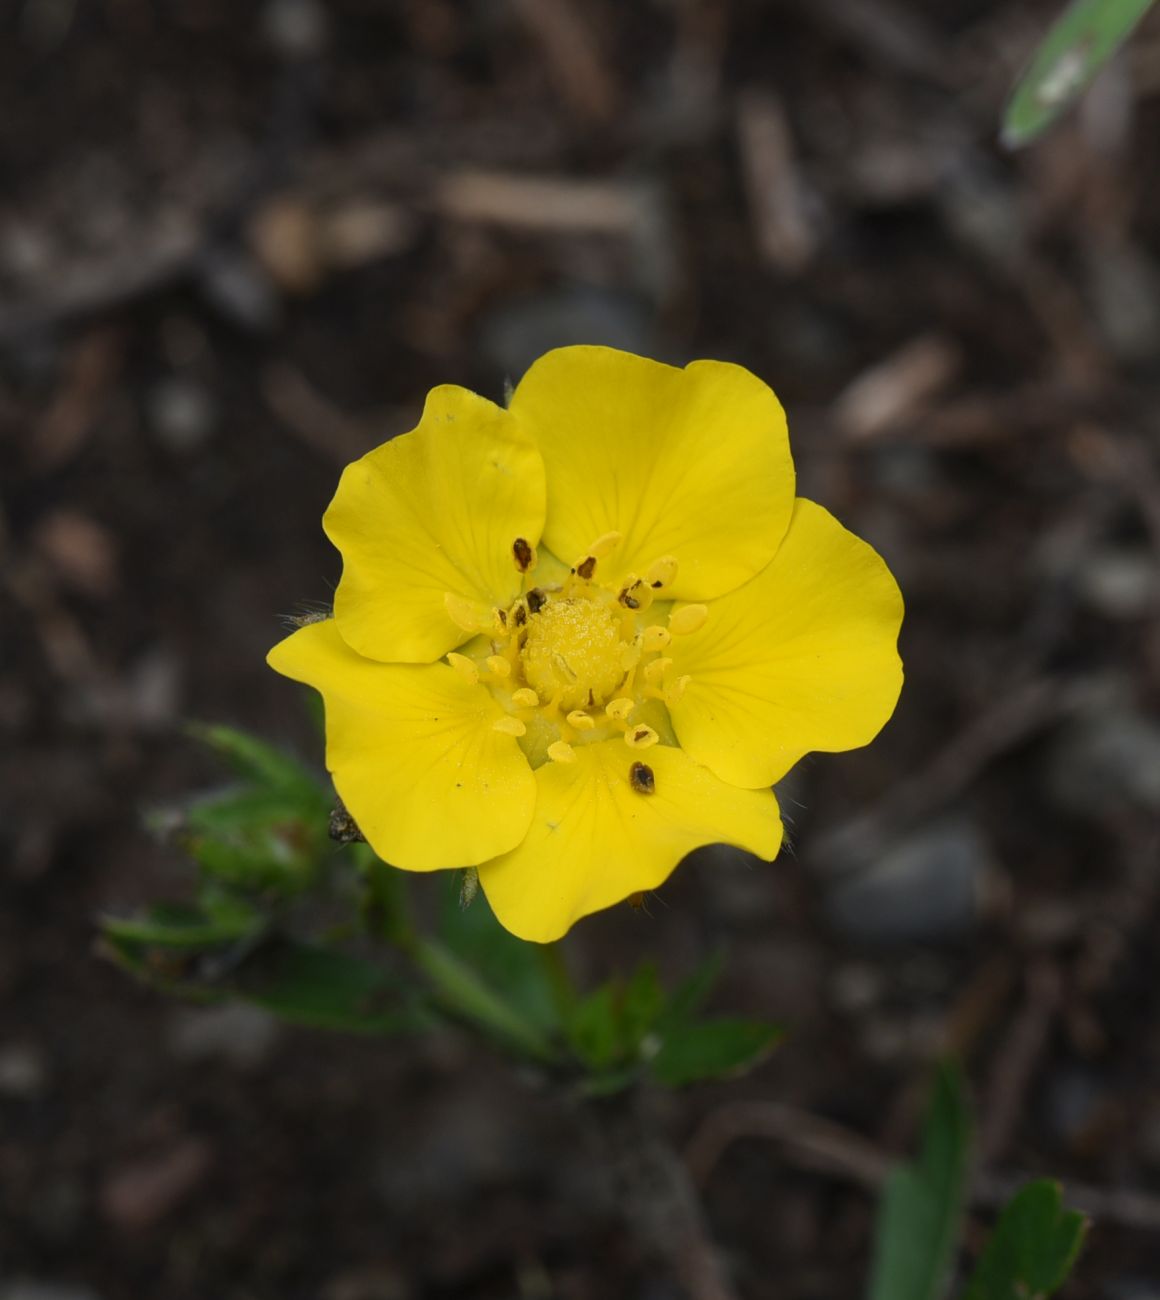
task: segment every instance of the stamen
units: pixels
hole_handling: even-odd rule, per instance
[[[673,660],[668,657],[663,657],[647,664],[644,669],[645,681],[651,685],[657,685],[663,678],[666,671],[672,666]]]
[[[541,588],[533,588],[527,593],[526,598],[528,609],[531,614],[538,614],[544,607],[547,603],[547,593]]]
[[[479,602],[471,600],[456,593],[449,592],[444,594],[444,607],[449,617],[462,631],[476,633],[487,630],[492,627],[496,612]]]
[[[590,581],[593,577],[597,563],[597,557],[593,555],[589,554],[577,563],[574,569],[574,573],[586,581]]]
[[[556,741],[547,747],[547,756],[551,761],[559,763],[570,763],[576,761],[576,754],[571,745],[563,741]]]
[[[691,680],[691,675],[686,674],[679,677],[676,680],[666,692],[666,704],[671,705],[677,703],[683,696]]]
[[[506,678],[510,676],[512,671],[511,662],[504,656],[496,654],[487,657],[486,662],[488,668],[493,675],[498,678]]]
[[[625,742],[631,749],[646,749],[659,742],[659,737],[657,732],[647,725],[641,724],[629,728],[624,735]]]
[[[600,536],[589,548],[588,553],[598,560],[608,557],[620,544],[623,540],[623,535],[617,531],[611,531]]]
[[[635,708],[635,703],[631,698],[622,696],[614,699],[607,704],[605,708],[606,715],[615,721],[625,721]]]
[[[639,575],[629,574],[624,580],[617,598],[619,603],[633,612],[647,609],[652,602],[652,590]]]
[[[517,738],[525,735],[527,729],[524,722],[512,716],[506,716],[495,721],[492,725],[492,730]]]
[[[692,604],[673,611],[669,619],[669,631],[675,636],[688,635],[694,633],[703,627],[708,617],[708,607],[703,604]]]
[[[587,731],[595,728],[596,722],[589,714],[582,710],[573,710],[567,714],[566,722],[577,731]]]
[[[478,684],[480,677],[478,666],[469,658],[459,653],[449,652],[446,657],[449,665],[458,673],[471,684]]]
[[[654,562],[646,572],[645,579],[651,588],[656,589],[669,586],[674,581],[678,568],[677,560],[672,556],[664,556]]]
[[[537,555],[534,547],[525,538],[517,537],[512,545],[512,552],[516,566],[520,573],[528,573],[536,569]]]
[[[516,707],[523,708],[534,708],[539,706],[539,698],[536,692],[530,688],[524,687],[516,690],[512,696],[512,702]]]
[[[647,653],[664,649],[671,642],[671,633],[663,626],[657,624],[645,628],[642,634],[642,649]]]

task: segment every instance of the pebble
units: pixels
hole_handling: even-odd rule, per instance
[[[27,1043],[14,1043],[0,1048],[0,1095],[25,1099],[36,1096],[44,1090],[48,1077],[47,1061],[38,1047]]]
[[[258,1007],[241,1002],[206,1008],[181,1008],[174,1014],[169,1027],[168,1040],[173,1056],[182,1061],[218,1060],[243,1071],[255,1070],[267,1060],[280,1035],[280,1027],[275,1017]]]
[[[327,43],[329,27],[326,8],[315,0],[270,0],[263,10],[261,19],[263,35],[274,52],[288,60],[306,58],[319,54]]]
[[[1151,553],[1143,548],[1103,548],[1087,556],[1078,572],[1078,587],[1085,604],[1095,612],[1115,620],[1130,620],[1146,617],[1160,605],[1160,572]]]
[[[581,343],[605,345],[644,355],[657,355],[650,313],[631,296],[589,286],[570,286],[520,299],[490,313],[482,326],[478,345],[485,359],[497,370],[517,380],[536,358],[552,348]]]
[[[15,1279],[8,1282],[0,1282],[0,1300],[100,1300],[99,1293],[85,1285],[34,1279]]]
[[[186,454],[200,449],[215,432],[218,424],[218,412],[213,398],[206,388],[194,380],[183,376],[174,375],[161,380],[149,390],[145,401],[148,423],[160,442],[171,451]]]
[[[1160,812],[1160,727],[1123,709],[1100,716],[1091,716],[1074,723],[1061,733],[1048,758],[1046,780],[1049,796],[1062,811],[1099,821],[1126,805],[1150,812]]]
[[[869,864],[838,879],[830,888],[826,906],[831,923],[845,938],[864,943],[932,942],[966,935],[978,920],[997,873],[988,845],[974,823],[963,818],[953,818],[927,826],[888,845]]]
[[[115,1167],[102,1182],[99,1197],[102,1215],[116,1227],[128,1231],[145,1229],[160,1221],[189,1197],[206,1177],[213,1163],[213,1154],[207,1142],[188,1135],[147,1156]]]

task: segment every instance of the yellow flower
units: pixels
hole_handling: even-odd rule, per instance
[[[418,426],[347,467],[323,525],[345,560],[332,618],[303,627],[272,649],[270,666],[321,691],[326,705],[327,759],[337,790],[378,855],[412,872],[473,865],[498,919],[518,937],[544,942],[560,937],[578,918],[659,885],[689,851],[708,842],[728,842],[772,861],[781,845],[781,821],[772,786],[808,751],[841,751],[868,743],[893,712],[903,677],[895,646],[902,616],[901,593],[880,557],[813,502],[798,499],[783,410],[769,387],[738,365],[701,361],[679,369],[603,347],[570,347],[547,353],[529,369],[506,410],[459,387],[431,391]]]

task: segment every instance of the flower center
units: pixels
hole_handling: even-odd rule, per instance
[[[673,677],[672,660],[663,653],[673,637],[695,632],[709,614],[704,605],[689,605],[670,613],[664,592],[676,576],[677,562],[670,556],[661,557],[642,575],[628,574],[616,582],[600,582],[596,570],[621,542],[619,534],[609,534],[596,541],[558,586],[532,586],[508,609],[487,609],[452,593],[445,598],[446,612],[464,631],[479,634],[463,650],[447,655],[448,663],[471,681],[486,684],[507,713],[494,727],[517,738],[534,767],[546,761],[574,761],[574,746],[621,735],[630,749],[645,749],[659,742],[674,743],[667,709],[687,688],[688,677]],[[537,564],[534,551],[522,537],[513,543],[512,554],[518,570],[529,577]]]
[[[626,643],[621,638],[617,622],[605,606],[589,598],[564,598],[549,601],[539,614],[530,618],[520,658],[526,683],[544,699],[557,698],[561,705],[570,709],[604,703],[621,683],[629,666]]]

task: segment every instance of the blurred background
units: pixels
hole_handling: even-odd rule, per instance
[[[992,1179],[1050,1172],[1097,1218],[1072,1299],[1155,1300],[1160,1294],[1160,815],[1160,23],[1147,22],[1070,118],[1023,154],[1003,154],[995,137],[1007,91],[1057,10],[1053,3],[878,0],[332,0],[4,0],[0,5],[0,1296],[5,1300],[417,1300],[421,1297],[676,1297],[621,1221],[601,1155],[574,1109],[456,1036],[387,1044],[284,1029],[254,1010],[177,1007],[134,985],[93,954],[94,915],[185,890],[183,861],[142,829],[141,812],[220,778],[180,728],[190,717],[248,727],[320,764],[322,747],[301,696],[262,663],[288,612],[330,596],[340,568],[318,525],[344,463],[414,423],[428,386],[456,381],[496,399],[538,353],[564,342],[604,342],[679,363],[700,355],[742,362],[775,387],[788,409],[801,486],[884,553],[907,596],[906,688],[896,717],[869,751],[808,760],[780,789],[792,844],[773,867],[703,850],[636,914],[626,907],[582,922],[566,949],[581,975],[625,968],[648,951],[675,977],[722,943],[731,954],[719,1006],[784,1020],[787,1043],[748,1079],[656,1099],[658,1121],[686,1156],[741,1297],[822,1300],[861,1294],[874,1198],[850,1170],[911,1143],[926,1065],[944,1049],[960,1053],[980,1112],[979,1161]]]

